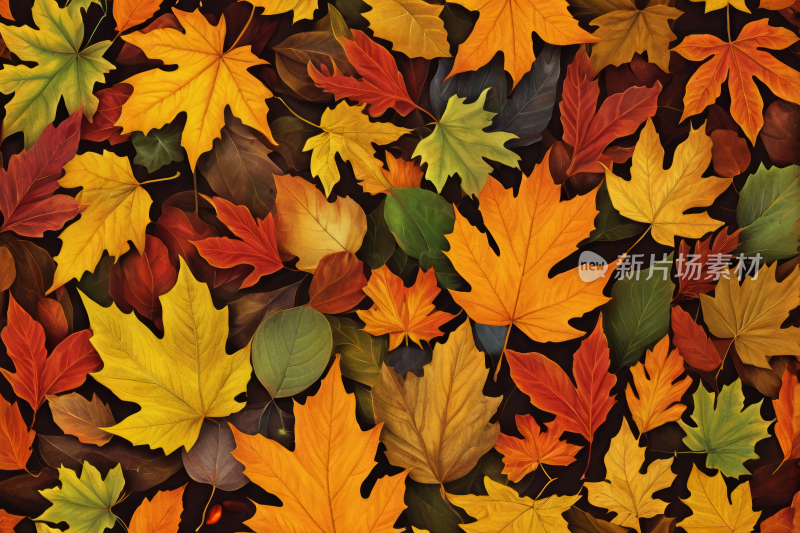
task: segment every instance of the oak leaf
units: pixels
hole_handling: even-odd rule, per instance
[[[169,491],[160,491],[150,500],[144,499],[131,518],[129,528],[130,533],[177,533],[183,508],[182,500],[185,486]]]
[[[470,324],[466,321],[450,335],[446,343],[435,346],[431,363],[425,366],[422,378],[410,372],[403,378],[393,369],[383,365],[379,383],[372,389],[373,406],[376,423],[382,423],[381,440],[386,446],[386,456],[392,465],[411,469],[409,476],[418,483],[440,484],[459,479],[471,471],[481,457],[495,445],[500,431],[499,423],[489,423],[503,399],[484,396],[483,389],[489,370],[486,366],[484,354],[475,347]]]
[[[447,34],[441,15],[444,6],[432,5],[421,0],[367,0],[366,3],[373,8],[362,15],[369,21],[369,26],[375,37],[387,40],[393,43],[393,51],[400,52],[411,58],[421,57],[428,60],[439,57],[451,57]]]
[[[113,6],[113,13],[114,19],[117,24],[115,30],[121,33],[133,27],[144,23],[158,11],[162,0],[115,0]]]
[[[27,470],[26,465],[32,453],[31,447],[36,435],[34,430],[29,431],[25,422],[20,413],[18,403],[11,404],[0,396],[0,470]],[[4,530],[6,524],[0,521],[0,530]]]
[[[678,260],[676,261],[679,284],[679,289],[672,301],[673,306],[682,301],[696,298],[701,294],[705,294],[713,290],[717,281],[715,272],[712,268],[711,256],[721,257],[737,248],[741,230],[737,230],[729,234],[727,226],[715,237],[712,244],[712,236],[696,242],[694,248],[694,253],[690,255],[688,245],[682,238],[679,248]]]
[[[675,382],[684,372],[683,359],[677,349],[669,352],[669,337],[666,336],[655,345],[652,351],[648,350],[644,364],[640,362],[631,368],[634,384],[638,397],[634,396],[634,392],[629,383],[626,389],[626,397],[633,419],[642,434],[666,423],[679,420],[686,407],[679,403],[682,396],[693,382],[688,376],[682,380]]]
[[[796,363],[792,363],[783,373],[782,382],[778,399],[773,399],[772,402],[777,421],[774,430],[784,456],[782,463],[789,460],[800,459],[800,383],[796,374],[797,368]]]
[[[225,349],[228,332],[228,309],[215,310],[207,286],[197,282],[181,258],[177,282],[173,288],[161,298],[163,309],[164,337],[159,339],[133,315],[124,315],[115,305],[105,309],[81,294],[94,333],[92,341],[104,363],[103,369],[92,376],[122,400],[140,404],[141,410],[114,426],[101,428],[136,445],[148,444],[151,448],[163,448],[167,454],[182,446],[189,451],[197,440],[204,417],[226,417],[244,406],[233,398],[245,391],[251,372],[249,350],[243,349],[229,355]]]
[[[545,42],[560,46],[583,43],[594,43],[600,40],[581,28],[568,11],[568,3],[564,0],[548,0],[535,2],[531,0],[455,0],[470,11],[480,11],[480,17],[466,41],[460,44],[453,67],[448,78],[465,71],[476,70],[490,61],[497,52],[504,52],[505,70],[510,73],[514,83],[512,89],[530,69],[535,59],[531,34],[535,31]]]
[[[331,253],[349,251],[355,254],[361,247],[367,227],[366,216],[359,204],[349,197],[339,197],[330,204],[319,190],[303,178],[289,175],[274,175],[278,191],[277,202],[278,215],[275,222],[280,250],[299,257],[297,268],[310,273],[314,272],[322,258]]]
[[[719,353],[711,339],[709,339],[701,325],[697,324],[689,313],[674,305],[671,309],[671,317],[670,321],[673,334],[673,343],[687,364],[704,372],[710,372],[719,367],[722,361]]]
[[[658,459],[649,464],[645,472],[639,473],[645,460],[645,449],[639,446],[638,440],[634,438],[626,420],[624,418],[617,436],[612,438],[609,450],[605,457],[606,481],[586,483],[589,503],[595,506],[607,509],[618,514],[610,523],[641,531],[639,519],[652,517],[663,513],[669,503],[653,497],[654,492],[670,487],[676,476],[671,470],[673,459]]]
[[[348,312],[364,299],[363,289],[367,284],[363,264],[352,252],[344,251],[325,256],[320,262],[315,272],[308,290],[310,300],[308,305],[319,312],[330,315]]]
[[[201,154],[210,151],[224,124],[224,111],[226,107],[245,124],[261,132],[271,143],[275,144],[266,119],[268,110],[265,99],[272,97],[272,93],[246,69],[267,63],[253,55],[249,47],[237,47],[225,52],[223,48],[226,32],[225,17],[216,26],[212,25],[199,10],[186,12],[173,8],[173,13],[186,33],[170,28],[155,29],[145,34],[137,32],[121,37],[127,42],[139,47],[152,59],[161,59],[165,64],[179,66],[174,72],[156,69],[136,74],[123,82],[133,86],[134,92],[124,105],[117,125],[123,127],[123,135],[137,130],[145,134],[170,122],[182,111],[188,115],[181,139],[193,171]]]
[[[690,498],[680,500],[692,510],[692,515],[676,524],[688,533],[705,533],[712,531],[723,533],[751,533],[761,513],[752,511],[752,501],[749,481],[740,484],[732,491],[729,502],[728,495],[728,489],[722,474],[718,472],[714,477],[706,476],[696,465],[692,465],[692,470],[688,479],[687,486],[690,493]]]
[[[275,441],[258,435],[250,436],[232,428],[237,446],[233,456],[245,466],[245,475],[258,486],[265,487],[282,501],[282,507],[256,504],[256,513],[244,524],[255,530],[293,533],[299,530],[328,532],[343,531],[354,533],[388,533],[397,531],[392,527],[405,506],[403,502],[404,484],[408,471],[378,479],[367,500],[361,496],[361,486],[376,463],[373,459],[377,451],[382,425],[362,432],[354,415],[356,406],[355,395],[347,394],[341,381],[340,360],[338,356],[316,395],[309,397],[304,405],[294,404],[296,444],[295,451],[291,452]]]
[[[740,287],[737,274],[725,268],[718,283],[713,297],[700,295],[704,318],[711,334],[722,339],[733,339],[737,352],[744,363],[763,368],[769,368],[767,357],[783,355],[800,356],[800,338],[797,327],[781,328],[790,311],[796,307],[800,291],[800,269],[796,268],[780,283],[776,280],[777,262],[770,266],[762,266],[756,276],[747,276]]]
[[[103,403],[94,393],[92,400],[88,401],[77,392],[60,396],[48,395],[47,399],[54,421],[65,434],[76,436],[83,443],[102,446],[111,440],[113,435],[99,428],[112,426],[117,424],[108,405]]]
[[[523,175],[518,195],[491,177],[478,197],[483,220],[500,251],[499,257],[489,244],[486,235],[470,224],[461,211],[457,209],[454,232],[446,236],[451,249],[444,252],[459,273],[471,286],[471,292],[450,291],[453,298],[476,323],[495,326],[514,325],[536,342],[560,342],[579,337],[584,333],[567,324],[571,318],[581,316],[610,300],[602,294],[606,281],[602,277],[587,284],[579,278],[578,267],[550,278],[550,269],[575,251],[579,242],[588,237],[594,226],[596,189],[588,194],[561,203],[561,186],[554,184],[549,172],[549,153],[528,178]]]
[[[770,26],[767,18],[746,24],[735,41],[726,43],[713,35],[690,35],[672,50],[691,61],[702,61],[713,55],[710,60],[701,65],[687,83],[684,99],[684,110],[680,121],[702,112],[707,106],[714,103],[721,92],[721,85],[728,78],[731,103],[730,113],[753,145],[764,123],[763,114],[763,100],[753,78],[758,78],[780,99],[800,104],[800,73],[778,61],[771,55],[758,48],[781,50],[798,42],[798,36],[786,28],[777,28]]]
[[[664,150],[652,121],[649,118],[637,142],[634,153],[630,181],[625,181],[606,168],[605,172],[610,197],[615,208],[624,216],[632,220],[650,224],[653,239],[658,243],[672,247],[676,236],[698,238],[722,226],[723,222],[713,219],[706,213],[684,214],[687,210],[710,205],[732,183],[730,178],[702,177],[711,160],[712,143],[702,127],[690,131],[688,139],[677,147],[671,168],[667,170],[663,169]]]
[[[416,281],[412,287],[405,287],[402,279],[393,274],[385,264],[373,272],[364,290],[365,294],[373,300],[373,306],[367,310],[357,312],[360,319],[366,323],[362,330],[376,336],[388,333],[390,337],[389,346],[390,351],[396,348],[407,338],[421,346],[423,340],[429,342],[433,339],[442,335],[440,327],[455,316],[441,311],[436,311],[433,301],[441,290],[437,287],[435,272],[432,268],[424,272],[420,269],[417,273]]]
[[[503,460],[505,466],[502,472],[513,482],[519,482],[525,475],[536,470],[540,464],[557,465],[565,466],[574,462],[576,453],[583,447],[570,444],[560,439],[564,429],[559,423],[558,419],[546,424],[547,431],[541,434],[539,425],[531,415],[515,415],[516,427],[524,439],[520,439],[501,433],[495,446],[496,450],[504,455]]]

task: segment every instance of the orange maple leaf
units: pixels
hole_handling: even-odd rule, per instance
[[[413,287],[405,287],[401,278],[395,275],[385,265],[373,272],[364,291],[375,303],[369,310],[357,312],[360,319],[366,323],[362,330],[372,335],[379,336],[387,333],[390,335],[389,350],[396,349],[407,336],[421,347],[420,340],[428,341],[443,334],[438,328],[456,316],[436,310],[432,302],[441,291],[437,286],[434,269],[430,269],[426,272],[418,271],[417,278]]]
[[[763,101],[753,77],[757,77],[780,99],[800,104],[800,73],[787,66],[759,48],[778,50],[785,49],[798,41],[798,36],[788,29],[772,27],[768,24],[768,18],[746,24],[735,41],[727,43],[712,35],[690,35],[672,50],[692,61],[702,61],[713,55],[711,60],[700,66],[687,84],[684,100],[684,111],[680,121],[703,111],[708,105],[713,104],[721,92],[721,84],[730,76],[728,83],[731,100],[730,113],[753,144],[764,123],[763,114]]]
[[[515,415],[516,425],[523,439],[510,436],[501,433],[495,446],[496,450],[504,455],[503,462],[505,466],[502,473],[507,475],[512,482],[518,482],[527,474],[537,469],[539,464],[557,465],[566,466],[575,461],[575,456],[582,447],[568,443],[559,439],[565,430],[557,419],[544,425],[549,429],[541,434],[539,425],[531,415]]]
[[[378,480],[367,499],[361,497],[361,486],[376,464],[374,460],[383,423],[362,432],[355,417],[356,402],[354,394],[347,394],[343,386],[340,367],[341,357],[337,355],[334,363],[316,395],[308,398],[305,405],[294,403],[296,443],[295,451],[291,452],[275,441],[259,435],[251,436],[232,428],[236,444],[233,456],[245,466],[245,475],[258,486],[265,487],[282,501],[282,507],[256,504],[256,514],[244,523],[255,531],[269,531],[277,533],[292,533],[300,531],[363,533],[388,533],[397,531],[392,527],[405,506],[403,499],[407,470],[395,476],[384,476]]]

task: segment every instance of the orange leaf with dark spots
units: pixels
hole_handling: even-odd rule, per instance
[[[320,262],[315,271],[309,289],[310,302],[309,306],[324,314],[337,314],[349,311],[364,299],[363,288],[368,284],[363,269],[363,264],[352,252],[344,251],[325,256]]]
[[[30,433],[20,413],[18,404],[11,404],[0,396],[0,470],[24,470],[32,452],[31,447],[36,433],[32,429]],[[0,532],[6,525],[2,510],[0,512]]]
[[[711,339],[707,336],[703,328],[695,322],[691,315],[678,306],[674,306],[671,310],[671,325],[673,332],[673,342],[688,365],[701,371],[708,372],[715,370],[722,363],[719,353]]]
[[[564,429],[558,422],[558,418],[554,421],[546,424],[547,431],[542,433],[536,420],[530,415],[515,415],[516,425],[523,439],[510,436],[501,433],[495,446],[496,450],[504,455],[503,462],[505,466],[502,473],[507,475],[512,482],[518,482],[527,474],[537,469],[539,464],[557,465],[566,466],[575,461],[575,456],[582,447],[570,444],[560,439]]]

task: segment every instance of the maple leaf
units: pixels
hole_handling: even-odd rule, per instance
[[[687,364],[702,371],[710,372],[718,367],[722,363],[720,355],[712,341],[708,337],[702,327],[695,322],[691,315],[678,306],[673,306],[671,310],[671,325],[673,333],[673,343]]]
[[[512,378],[521,391],[529,396],[532,404],[538,408],[556,415],[564,430],[582,435],[590,444],[590,452],[594,434],[604,422],[611,408],[616,402],[615,396],[609,394],[616,382],[616,377],[608,372],[610,364],[608,344],[602,328],[602,315],[594,331],[584,340],[573,358],[573,371],[576,387],[558,364],[539,353],[520,353],[510,350],[506,350]]]
[[[775,433],[784,456],[782,463],[788,460],[800,459],[800,383],[796,374],[797,368],[796,363],[791,363],[783,373],[780,391],[778,398],[771,401],[776,415]]]
[[[150,221],[149,212],[152,201],[148,193],[140,186],[166,180],[162,179],[141,183],[134,178],[129,159],[105,150],[102,155],[91,152],[77,156],[68,162],[64,168],[66,174],[57,182],[64,188],[83,187],[76,197],[77,203],[88,206],[79,220],[63,231],[59,236],[63,243],[59,255],[54,258],[58,266],[54,275],[53,284],[47,292],[51,292],[75,277],[80,279],[86,271],[92,272],[106,250],[111,257],[119,258],[130,249],[129,239],[140,253],[145,250],[145,228]]]
[[[682,396],[693,382],[689,376],[675,383],[677,379],[684,372],[683,359],[677,350],[669,351],[669,335],[665,337],[657,343],[652,351],[648,350],[644,365],[640,362],[630,368],[638,398],[629,384],[626,389],[626,397],[633,419],[642,434],[666,423],[679,420],[686,407],[679,403]]]
[[[495,445],[500,431],[499,423],[489,423],[503,399],[484,396],[483,389],[489,370],[486,366],[484,354],[475,347],[468,320],[452,333],[445,344],[440,343],[435,346],[431,363],[426,365],[423,377],[408,372],[404,379],[393,369],[384,364],[381,370],[380,380],[372,390],[373,405],[376,424],[384,423],[380,439],[386,446],[386,456],[392,465],[411,469],[410,477],[419,483],[442,484],[462,477],[472,470],[480,458]]]
[[[155,29],[145,34],[137,32],[121,37],[125,41],[142,49],[149,58],[162,60],[165,64],[179,66],[174,72],[157,69],[136,74],[123,82],[133,86],[134,92],[124,105],[117,125],[123,127],[123,135],[137,130],[145,134],[170,122],[182,111],[187,115],[182,141],[193,172],[200,155],[212,149],[214,139],[218,138],[224,122],[224,109],[229,106],[233,115],[241,119],[244,124],[258,130],[273,144],[277,144],[273,138],[266,119],[268,110],[265,100],[273,94],[246,69],[267,63],[253,55],[248,46],[223,51],[226,28],[224,15],[217,26],[212,25],[199,10],[186,12],[173,8],[173,13],[186,33],[170,28]]]
[[[737,353],[744,363],[763,368],[769,368],[767,357],[781,355],[800,355],[800,339],[797,327],[781,328],[781,325],[795,307],[800,296],[800,269],[796,268],[780,283],[776,280],[777,262],[770,266],[762,266],[755,277],[747,276],[740,287],[736,273],[725,268],[717,285],[714,296],[700,295],[704,318],[711,334],[722,339],[733,338]]]
[[[771,27],[767,18],[746,24],[735,41],[726,43],[713,35],[690,35],[672,50],[691,61],[702,61],[713,55],[711,60],[701,65],[687,83],[684,99],[684,110],[681,121],[702,111],[709,105],[714,103],[721,92],[721,85],[728,78],[731,103],[730,113],[753,145],[763,125],[763,101],[753,78],[758,78],[780,99],[800,104],[800,73],[778,61],[771,55],[758,49],[765,48],[779,50],[789,47],[798,41],[799,37],[788,29]]]
[[[637,9],[633,0],[622,0],[625,9],[615,10],[592,20],[590,24],[599,28],[594,33],[601,41],[593,46],[591,59],[594,72],[598,73],[608,65],[619,66],[632,60],[634,54],[647,52],[649,62],[655,64],[665,72],[669,72],[669,43],[677,38],[669,28],[669,20],[679,18],[683,12],[666,4],[665,0],[650,0],[644,10]]]
[[[387,168],[381,168],[384,176],[390,187],[382,187],[382,190],[368,190],[366,182],[362,183],[365,191],[374,194],[381,192],[389,193],[392,189],[409,188],[420,188],[424,173],[419,165],[416,161],[406,161],[401,158],[395,158],[392,154],[386,151],[386,162]]]
[[[480,11],[480,17],[466,41],[460,44],[453,66],[448,78],[458,73],[477,69],[488,63],[497,52],[504,52],[505,70],[510,73],[514,83],[512,89],[530,69],[535,59],[531,34],[535,31],[544,41],[554,45],[563,46],[573,44],[598,42],[600,40],[580,28],[577,22],[568,12],[568,3],[564,0],[548,0],[535,2],[531,0],[455,0],[470,11]]]
[[[411,287],[405,287],[401,278],[395,275],[385,265],[373,271],[364,292],[374,303],[370,309],[357,312],[360,319],[366,323],[362,330],[376,336],[388,333],[390,337],[389,350],[397,348],[405,338],[409,338],[421,347],[421,341],[429,341],[442,335],[440,327],[455,317],[451,314],[436,310],[433,301],[441,290],[437,286],[435,273],[432,268],[424,272],[418,270],[415,284]]]
[[[80,138],[80,123],[82,114],[80,108],[56,128],[52,124],[48,124],[30,150],[12,156],[7,171],[0,166],[0,210],[3,214],[3,223],[0,227],[0,232],[12,231],[21,236],[42,238],[45,230],[60,230],[65,223],[81,212],[86,206],[81,206],[72,197],[65,195],[52,195],[59,185],[57,180],[61,177],[63,165],[73,158],[77,151]]]
[[[181,514],[183,510],[183,498],[185,486],[169,491],[160,491],[149,501],[146,497],[136,510],[131,518],[129,528],[130,533],[177,533],[179,527]]]
[[[94,394],[91,402],[87,400],[77,392],[60,396],[48,395],[47,399],[54,421],[65,434],[76,436],[80,442],[102,446],[111,440],[113,435],[99,428],[112,426],[116,423],[109,407],[105,404]]]
[[[163,0],[115,0],[113,7],[113,15],[117,25],[115,29],[120,33],[145,22],[157,12]]]
[[[693,395],[694,411],[691,418],[698,426],[693,428],[679,419],[678,423],[687,434],[683,441],[691,450],[708,454],[706,463],[706,467],[711,469],[718,468],[724,476],[736,478],[751,473],[742,465],[746,460],[759,458],[754,449],[757,442],[769,436],[767,429],[771,423],[762,419],[760,415],[762,400],[745,408],[741,382],[738,378],[733,384],[724,386],[715,403],[714,394],[706,391],[701,384]]]
[[[428,60],[438,57],[451,57],[446,28],[440,16],[444,6],[431,5],[421,0],[365,0],[372,9],[362,15],[369,21],[369,26],[375,37],[387,40],[393,43],[393,50],[402,53],[411,58],[421,57]]]
[[[618,514],[610,523],[641,531],[638,519],[651,517],[664,513],[668,503],[653,497],[653,493],[671,486],[676,476],[671,470],[673,458],[656,460],[649,464],[643,475],[640,471],[645,460],[645,449],[639,446],[638,440],[634,438],[628,425],[627,420],[623,419],[619,432],[611,440],[610,448],[604,459],[606,468],[606,481],[586,483],[589,503],[595,506],[607,509]]]
[[[698,238],[722,226],[723,222],[713,219],[706,213],[684,214],[687,210],[710,205],[732,182],[731,178],[701,177],[711,161],[712,144],[703,127],[691,130],[687,139],[677,147],[670,170],[663,170],[664,151],[652,120],[648,119],[634,150],[630,181],[625,181],[606,168],[605,172],[609,194],[615,208],[624,216],[632,220],[650,224],[652,236],[656,242],[672,247],[676,236]]]
[[[33,68],[23,65],[4,65],[0,73],[0,91],[5,94],[16,93],[5,107],[6,111],[2,131],[3,139],[22,130],[26,147],[29,151],[47,125],[55,121],[57,108],[62,97],[70,115],[82,107],[84,115],[91,120],[98,106],[98,98],[91,93],[95,83],[104,81],[104,74],[114,70],[114,66],[102,57],[112,43],[105,40],[80,50],[84,35],[84,26],[78,9],[62,9],[55,0],[36,0],[32,10],[33,21],[39,30],[26,26],[7,26],[0,23],[0,34],[6,46],[24,62],[33,62],[38,65]]]
[[[26,465],[32,453],[31,447],[37,432],[28,429],[25,422],[20,413],[18,403],[11,404],[0,396],[0,470],[27,470]],[[0,520],[0,530],[4,530],[7,524]],[[4,518],[1,513],[0,518]]]
[[[263,15],[274,15],[284,13],[289,11],[293,11],[293,24],[303,19],[313,19],[313,14],[319,4],[314,0],[237,0],[240,1],[246,1],[250,3],[255,7],[260,7],[264,8]]]
[[[544,433],[540,433],[540,427],[534,418],[529,415],[515,415],[516,427],[524,439],[509,436],[501,433],[494,448],[504,456],[503,461],[505,466],[502,472],[513,482],[519,482],[525,475],[536,470],[540,464],[567,466],[575,461],[575,456],[582,447],[570,444],[560,439],[564,430],[558,420],[545,424],[548,430]]]
[[[487,496],[446,494],[448,501],[464,510],[477,521],[470,524],[460,524],[461,528],[468,533],[500,533],[506,531],[523,531],[533,533],[568,533],[567,521],[561,515],[581,498],[580,494],[573,496],[552,496],[539,500],[533,500],[527,497],[520,497],[514,489],[497,482],[486,476],[484,482]]]
[[[152,448],[163,448],[167,454],[182,446],[190,450],[197,439],[204,418],[228,416],[244,406],[233,398],[245,390],[251,371],[249,350],[243,349],[231,355],[224,350],[228,332],[228,311],[214,309],[208,287],[196,281],[181,257],[177,282],[173,288],[161,298],[163,309],[164,338],[159,339],[133,315],[125,315],[115,306],[103,308],[81,293],[93,333],[92,342],[104,363],[103,369],[92,376],[122,400],[140,404],[141,410],[114,426],[101,429],[130,441],[135,445],[147,444]]]
[[[746,6],[745,0],[690,0],[694,2],[705,2],[705,13],[731,6],[746,13],[751,13],[750,11]],[[764,7],[762,4],[760,7]]]
[[[490,159],[518,169],[520,156],[504,147],[505,142],[518,137],[513,134],[501,132],[483,132],[485,128],[491,125],[491,119],[496,114],[483,110],[489,88],[486,88],[472,104],[465,104],[466,98],[460,98],[456,95],[451,96],[443,115],[432,133],[418,144],[411,158],[420,156],[422,165],[427,163],[426,178],[436,186],[438,192],[442,191],[448,178],[457,173],[461,179],[461,187],[467,195],[477,195],[483,190],[492,168],[484,159]]]
[[[706,533],[710,531],[717,531],[725,533],[750,533],[757,522],[761,512],[753,512],[752,507],[752,501],[749,482],[745,482],[737,486],[732,492],[729,503],[728,496],[728,489],[722,474],[718,472],[714,477],[707,476],[693,464],[692,469],[686,486],[690,492],[690,498],[680,500],[692,510],[692,515],[676,524],[688,533]]]
[[[73,470],[63,466],[58,469],[61,488],[50,488],[40,491],[42,496],[54,504],[34,520],[55,523],[66,522],[73,533],[102,533],[105,529],[114,527],[117,518],[111,511],[111,507],[115,504],[125,483],[121,466],[117,465],[109,471],[104,480],[98,470],[88,462],[83,462],[80,479]]]
[[[0,335],[6,347],[8,355],[16,369],[16,373],[0,368],[2,373],[13,387],[15,395],[28,403],[36,413],[48,394],[55,394],[76,388],[83,384],[87,373],[97,370],[101,364],[100,358],[89,342],[92,332],[88,330],[82,330],[71,335],[57,346],[48,358],[46,349],[44,331],[41,325],[33,320],[30,315],[19,306],[13,296],[9,296],[8,322]]]
[[[364,296],[363,288],[367,285],[363,263],[357,259],[355,255],[347,250],[325,256],[320,262],[315,272],[308,290],[310,300],[307,305],[320,312],[331,315],[345,313],[351,310],[363,300]]]
[[[684,300],[696,298],[713,290],[716,285],[716,277],[709,263],[710,256],[715,256],[727,254],[737,248],[741,230],[737,230],[729,234],[727,226],[715,237],[712,245],[711,236],[695,243],[693,257],[689,253],[689,246],[682,238],[679,248],[678,260],[676,260],[679,282],[679,289],[672,301],[673,306]]]
[[[268,212],[266,220],[254,219],[247,207],[235,205],[223,198],[217,197],[210,200],[216,209],[219,220],[224,223],[239,240],[235,240],[224,237],[209,238],[201,241],[189,241],[197,247],[201,256],[213,266],[219,268],[230,268],[240,265],[250,265],[254,267],[251,273],[241,283],[239,289],[251,287],[263,276],[271,274],[283,268],[277,245],[277,236],[272,214]]]
[[[122,128],[115,125],[121,113],[122,106],[132,94],[133,88],[125,84],[117,84],[112,87],[98,91],[95,95],[100,101],[91,123],[84,115],[81,122],[81,139],[99,142],[107,140],[113,145],[119,144],[128,140],[129,136],[120,135]]]
[[[611,160],[603,154],[608,145],[615,139],[633,134],[644,120],[655,115],[657,110],[657,102],[661,89],[661,84],[657,81],[652,88],[642,87],[630,87],[623,92],[608,96],[598,110],[599,82],[594,80],[595,72],[584,46],[581,47],[567,70],[560,107],[562,125],[564,130],[563,141],[573,147],[573,155],[565,175],[569,176],[581,172],[603,172],[602,161],[606,166],[611,167]]]
[[[330,254],[342,251],[349,251],[355,254],[361,247],[367,227],[366,216],[362,208],[350,197],[338,197],[330,204],[319,190],[303,178],[289,175],[274,175],[275,181],[278,190],[276,202],[278,213],[275,223],[277,231],[279,249],[299,257],[296,268],[311,273],[315,271],[321,259]]]
[[[333,188],[341,179],[336,160],[337,153],[345,162],[350,162],[355,176],[367,193],[376,194],[375,189],[382,189],[391,186],[385,180],[382,170],[382,163],[376,158],[372,143],[384,145],[395,141],[412,130],[395,126],[390,123],[372,123],[363,112],[365,105],[357,106],[350,106],[345,102],[340,102],[333,110],[325,109],[319,126],[323,133],[310,138],[305,143],[303,151],[312,151],[310,167],[312,175],[319,177],[325,190],[325,195],[329,196]]]
[[[323,380],[316,395],[309,397],[305,405],[294,404],[296,444],[295,451],[291,452],[275,441],[258,435],[249,436],[232,427],[237,446],[232,455],[245,466],[245,475],[258,486],[265,487],[282,501],[282,507],[256,504],[256,513],[244,524],[255,530],[293,533],[299,530],[358,533],[388,533],[397,531],[392,527],[405,506],[403,502],[404,484],[408,471],[378,479],[367,499],[361,497],[360,487],[376,463],[373,459],[378,448],[381,423],[366,431],[361,431],[354,415],[356,403],[354,395],[347,394],[341,380],[340,359],[338,355],[327,375]]]
[[[567,324],[571,318],[581,316],[609,300],[602,293],[606,280],[601,278],[589,283],[582,282],[578,275],[578,267],[550,278],[549,271],[558,263],[577,249],[577,244],[589,235],[594,226],[596,190],[560,203],[561,186],[554,184],[549,172],[549,153],[528,178],[523,176],[517,196],[491,176],[478,197],[483,220],[500,251],[499,257],[490,246],[486,236],[476,228],[457,209],[454,232],[446,236],[451,249],[444,252],[459,273],[471,286],[471,292],[450,291],[453,298],[476,323],[495,326],[514,325],[536,342],[560,342],[579,337],[584,333]],[[548,287],[543,291],[535,288]]]

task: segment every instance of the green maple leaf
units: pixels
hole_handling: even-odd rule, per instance
[[[719,469],[724,476],[736,478],[751,473],[742,465],[746,460],[759,458],[754,449],[757,442],[770,436],[767,429],[773,421],[766,421],[761,418],[760,409],[763,400],[744,409],[744,398],[741,382],[738,378],[732,385],[723,387],[714,409],[714,394],[706,391],[701,384],[693,395],[694,409],[691,417],[697,425],[696,429],[679,420],[679,423],[687,435],[682,441],[693,451],[708,453],[706,465],[708,468]]]
[[[103,59],[103,55],[110,45],[111,41],[105,41],[80,49],[84,36],[84,28],[79,9],[60,8],[55,0],[36,0],[32,12],[34,22],[39,30],[25,26],[17,27],[0,24],[0,33],[8,49],[24,61],[38,63],[34,68],[23,65],[5,65],[0,72],[0,92],[7,94],[15,93],[13,99],[5,106],[6,114],[3,124],[4,138],[20,131],[24,132],[26,150],[30,149],[47,125],[54,121],[58,104],[63,97],[70,115],[82,106],[85,117],[91,121],[99,102],[92,92],[95,83],[104,81],[104,74],[115,68],[113,64]]]
[[[116,503],[125,483],[120,464],[110,470],[104,480],[97,469],[87,462],[84,462],[80,479],[72,469],[61,466],[58,470],[61,488],[46,489],[39,492],[54,505],[34,520],[54,523],[67,522],[70,533],[101,533],[107,528],[112,528],[117,518],[111,511],[111,507]]]
[[[181,139],[183,128],[180,122],[174,122],[159,129],[153,129],[145,136],[142,132],[136,131],[132,133],[131,140],[136,150],[134,163],[147,167],[148,173],[152,173],[160,168],[174,161],[184,161],[184,151],[181,145]]]
[[[485,185],[492,168],[484,159],[488,159],[518,168],[520,156],[502,146],[509,140],[519,138],[515,135],[501,132],[484,133],[483,129],[491,125],[491,119],[496,114],[483,109],[489,87],[480,94],[476,101],[470,104],[464,104],[466,98],[460,98],[456,95],[451,96],[441,120],[436,126],[433,133],[418,144],[413,157],[421,156],[421,163],[428,163],[425,178],[433,183],[440,193],[448,177],[457,174],[461,177],[463,191],[470,195],[478,195]]]

